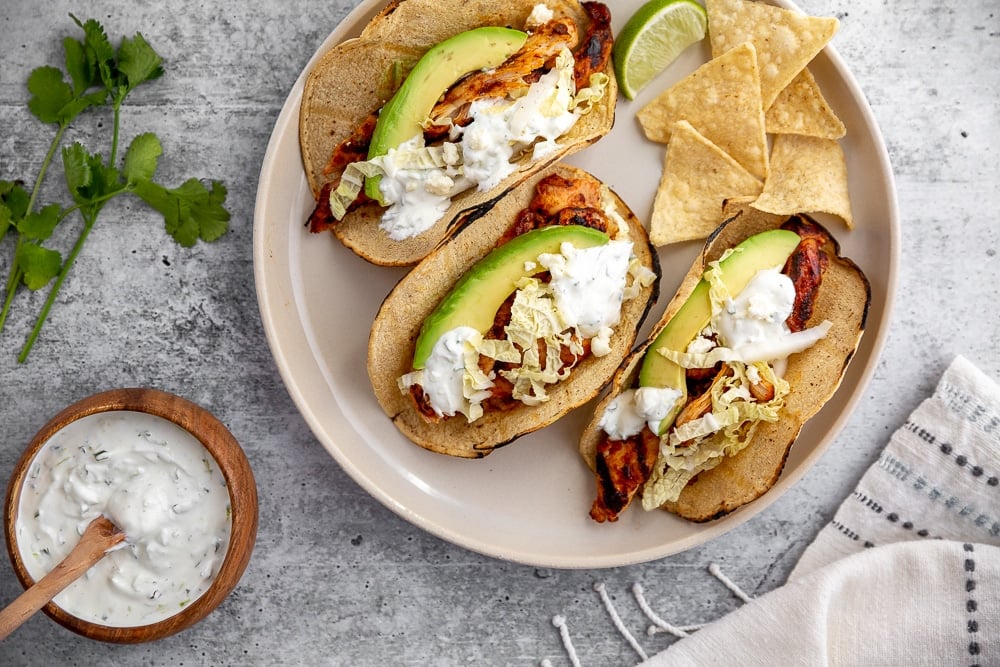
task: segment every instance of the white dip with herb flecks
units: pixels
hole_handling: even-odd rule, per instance
[[[168,420],[141,412],[113,411],[86,416],[59,430],[40,450],[32,462],[21,493],[16,526],[17,543],[28,573],[37,581],[58,564],[78,542],[87,524],[103,513],[127,534],[124,541],[54,599],[62,609],[84,620],[115,627],[149,625],[176,614],[205,592],[217,574],[228,547],[231,527],[230,498],[224,478],[212,456],[196,438]]]

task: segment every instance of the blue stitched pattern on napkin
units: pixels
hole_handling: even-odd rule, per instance
[[[907,540],[948,539],[1000,546],[1000,388],[966,359],[958,356],[944,374],[932,396],[925,400],[893,435],[875,463],[867,471],[852,494],[842,503],[831,523],[824,528],[802,556],[788,579],[793,579],[862,549]]]

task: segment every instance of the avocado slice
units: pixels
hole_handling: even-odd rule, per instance
[[[418,61],[399,89],[380,111],[374,132],[369,145],[368,160],[384,154],[422,132],[421,123],[426,119],[443,93],[465,74],[498,66],[519,49],[527,39],[527,33],[503,27],[485,26],[460,33],[432,47]],[[366,178],[365,189],[367,196],[384,204],[379,188],[380,176]]]
[[[518,280],[546,270],[536,262],[540,255],[546,253],[558,253],[562,244],[568,242],[578,248],[596,247],[609,242],[609,237],[603,232],[581,225],[564,225],[543,227],[521,234],[493,250],[473,265],[457,282],[423,323],[415,345],[413,369],[422,369],[437,340],[448,331],[461,326],[471,327],[483,333],[489,330],[501,305],[515,291]]]
[[[709,324],[711,317],[711,302],[709,296],[709,283],[702,278],[687,299],[647,349],[639,371],[639,385],[651,387],[670,387],[679,390],[686,400],[686,378],[685,369],[655,351],[662,348],[680,351],[685,350],[692,340]],[[792,231],[777,229],[763,232],[748,238],[736,246],[734,252],[720,262],[721,278],[730,294],[735,295],[742,291],[758,271],[783,265],[802,239]],[[671,414],[661,421],[660,436],[669,429],[685,401],[681,400]]]

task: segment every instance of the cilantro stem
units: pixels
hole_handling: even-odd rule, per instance
[[[46,174],[52,162],[68,126],[68,122],[59,122],[57,131],[43,160],[33,186],[26,209],[27,214],[32,212]],[[15,246],[14,259],[11,264],[7,280],[5,284],[6,294],[2,311],[0,315],[0,332],[4,329],[11,305],[23,272],[16,258],[22,244],[22,236],[18,235]]]
[[[113,129],[111,150],[110,157],[108,161],[108,165],[116,165],[117,153],[119,141],[120,115],[120,111],[121,101],[115,101],[113,105]]]
[[[2,331],[9,313],[17,285],[21,278],[21,269],[13,261],[6,289],[6,294],[2,311],[0,314],[0,331]],[[20,242],[20,236],[17,241]]]
[[[19,364],[25,362],[47,318],[49,312],[54,303],[61,286],[80,252],[96,221],[100,207],[91,210],[89,216],[87,211],[80,211],[84,221],[84,225],[79,236],[70,253],[66,259],[56,279],[36,320],[35,324],[18,357]]]
[[[95,224],[100,210],[106,202],[124,190],[107,193],[89,200],[87,208],[82,208],[79,203],[63,211],[60,220],[73,211],[79,209],[84,220],[84,226],[70,253],[65,260],[30,333],[18,357],[19,363],[24,363],[38,337],[63,283]],[[120,99],[113,104],[113,126],[111,150],[108,164],[116,164],[120,124]],[[54,143],[46,158],[45,168],[54,154],[56,144]],[[60,125],[60,139],[65,128]],[[3,315],[0,315],[0,328],[2,328]],[[9,305],[5,304],[4,313]],[[8,294],[8,302],[12,295]]]
[[[43,160],[33,188],[30,197],[27,207],[27,213],[33,211],[35,202],[48,169],[61,142],[64,134],[68,126],[67,122],[59,122],[57,131]]]

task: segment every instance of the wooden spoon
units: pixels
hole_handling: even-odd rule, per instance
[[[10,604],[0,612],[0,640],[4,639],[53,598],[83,574],[104,556],[109,549],[123,540],[126,535],[111,520],[102,515],[91,522],[83,533],[80,541],[64,559],[56,565],[54,569],[25,591]]]

